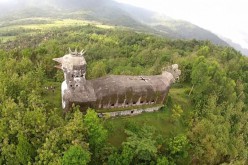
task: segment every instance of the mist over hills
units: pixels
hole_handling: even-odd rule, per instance
[[[12,0],[8,1],[0,2],[0,10],[2,11],[0,14],[0,26],[7,24],[14,20],[18,19],[34,17],[48,17],[61,19],[68,18],[101,22],[101,23],[106,24],[131,28],[137,31],[146,32],[164,36],[171,38],[178,39],[186,39],[209,40],[213,43],[226,46],[229,45],[228,43],[211,32],[202,28],[185,21],[177,20],[168,17],[157,13],[140,8],[129,5],[117,3],[116,1],[110,0],[46,0],[42,1],[30,0]],[[235,48],[243,52],[240,47],[236,46]]]
[[[5,8],[5,12],[0,13],[0,19],[3,21],[19,19],[33,17],[49,17],[61,19],[66,18],[78,19],[82,19],[92,21],[96,21],[107,24],[123,26],[136,28],[141,29],[143,28],[143,25],[132,18],[129,14],[125,12],[120,10],[118,3],[110,0],[82,0],[84,1],[76,0],[69,1],[63,0],[52,0],[50,1],[46,0],[36,3],[32,0],[20,0],[12,5],[11,9],[7,8],[11,5],[11,1],[7,3],[1,4],[0,10]]]
[[[243,54],[247,56],[248,56],[248,49],[241,47],[242,46],[238,44],[233,42],[232,40],[224,37],[221,37],[222,39],[232,47],[239,51]]]

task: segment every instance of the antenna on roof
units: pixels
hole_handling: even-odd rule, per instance
[[[72,54],[72,52],[69,46],[69,53]]]
[[[80,53],[81,57],[82,56],[84,55],[86,51],[84,51],[84,48]]]

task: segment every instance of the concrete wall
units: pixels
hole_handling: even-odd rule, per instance
[[[102,113],[98,113],[98,116],[101,117],[107,116],[112,117],[124,116],[131,115],[129,116],[135,115],[142,114],[140,113],[147,112],[152,112],[157,111],[163,106],[155,106],[157,107],[146,108],[136,109],[121,111],[112,112]]]

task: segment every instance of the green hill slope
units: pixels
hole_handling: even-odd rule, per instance
[[[60,19],[74,19],[100,22],[104,24],[108,24],[114,26],[122,26],[134,29],[137,31],[146,32],[161,35],[172,38],[188,39],[209,40],[213,43],[223,45],[227,45],[227,43],[214,34],[206,30],[187,22],[178,20],[174,20],[165,16],[160,16],[156,13],[135,7],[118,3],[114,1],[110,0],[85,0],[81,1],[77,0],[69,1],[56,1],[58,0],[36,2],[31,0],[22,0],[18,3],[14,4],[11,10],[4,12],[2,19],[0,14],[0,25],[8,24],[10,20],[20,19],[34,17],[46,17]],[[0,8],[4,9],[8,8],[8,4],[2,4]]]

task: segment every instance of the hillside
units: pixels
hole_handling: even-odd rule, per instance
[[[224,37],[221,37],[224,41],[234,48],[242,53],[243,55],[248,56],[248,49],[241,47],[239,44],[235,43],[231,40]]]
[[[211,32],[197,26],[185,21],[173,19],[164,15],[149,11],[141,8],[135,7],[128,5],[122,5],[122,9],[127,12],[136,20],[150,27],[158,32],[162,35],[164,35],[171,38],[184,39],[209,40],[216,44],[223,45],[227,45],[227,43]]]
[[[216,44],[223,45],[227,45],[227,43],[214,34],[206,30],[192,24],[188,22],[178,20],[174,20],[165,16],[146,10],[128,5],[120,4],[114,1],[110,0],[85,0],[81,1],[77,0],[69,1],[60,1],[56,0],[48,1],[35,2],[30,0],[22,0],[12,6],[11,10],[3,12],[0,16],[2,15],[2,20],[0,17],[0,25],[5,26],[12,20],[34,17],[47,17],[59,19],[74,19],[92,21],[96,21],[101,23],[110,25],[115,26],[121,26],[131,28],[137,31],[146,32],[172,38],[179,39],[186,39],[209,40]],[[0,8],[4,10],[8,10],[8,2],[4,7],[3,3]],[[12,13],[10,17],[8,13]]]

